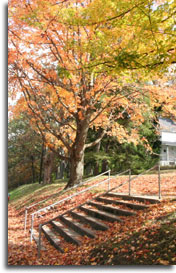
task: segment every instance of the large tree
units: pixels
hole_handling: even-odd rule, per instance
[[[151,96],[153,102],[159,102],[161,96],[166,102],[166,94],[164,89],[147,86],[140,86],[142,82],[158,72],[163,73],[168,66],[176,61],[175,54],[175,23],[174,19],[176,7],[174,2],[160,1],[121,0],[117,1],[109,0],[72,0],[54,1],[56,0],[24,1],[9,0],[9,87],[11,94],[22,94],[13,110],[15,115],[25,109],[31,117],[31,121],[51,150],[56,151],[60,158],[69,161],[70,169],[70,179],[66,187],[82,182],[84,162],[84,153],[85,149],[97,144],[105,134],[118,137],[119,142],[129,140],[137,143],[138,135],[138,125],[143,122],[143,112],[150,111],[149,105],[145,103],[144,96]],[[118,123],[120,117],[125,118],[126,114],[133,123],[133,127],[129,133],[124,126]],[[98,131],[97,139],[90,143],[86,143],[89,128],[94,128]]]

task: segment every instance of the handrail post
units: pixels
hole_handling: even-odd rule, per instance
[[[38,247],[38,258],[40,258],[41,244],[41,234],[42,224],[40,224],[39,227],[39,234]]]
[[[34,214],[32,214],[31,221],[31,231],[30,242],[32,242],[33,238],[33,232],[34,218]]]
[[[102,176],[104,174],[109,173],[109,181],[110,179],[110,170],[106,171],[92,178],[85,181],[79,185],[79,184],[70,188],[63,192],[69,191],[78,187],[93,180],[98,177]],[[25,211],[25,218],[24,229],[26,229],[27,222],[27,218],[28,210],[38,204],[42,203],[45,200],[41,200],[41,201],[31,205],[32,206],[28,206]],[[44,209],[46,209],[51,206],[48,206],[42,209],[40,209],[34,212],[36,213],[32,214],[33,215],[31,221],[31,229],[33,232],[33,227],[34,215],[38,212]],[[55,205],[59,203],[61,202],[57,202],[52,205]],[[59,201],[61,201],[65,200],[63,199],[61,200]],[[31,233],[31,237],[32,239],[32,235]],[[44,199],[47,200],[49,199]],[[106,181],[107,183],[107,180]]]
[[[129,169],[129,197],[131,194],[131,169]]]
[[[25,233],[26,232],[27,218],[28,209],[26,207],[25,209],[25,215],[24,228]]]
[[[160,169],[160,162],[158,165],[158,196],[160,200],[161,198],[161,182]]]

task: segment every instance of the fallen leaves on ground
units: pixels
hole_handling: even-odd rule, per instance
[[[106,232],[96,231],[96,238],[90,239],[85,236],[82,245],[78,246],[62,241],[62,248],[66,251],[63,254],[59,252],[42,236],[42,243],[47,250],[42,250],[40,260],[37,256],[37,248],[35,242],[30,243],[29,236],[29,232],[24,233],[24,214],[21,213],[22,210],[17,210],[13,204],[9,204],[8,211],[8,264],[11,265],[119,265],[124,264],[133,265],[137,264],[150,265],[175,265],[176,263],[176,203],[175,201],[165,200],[159,204],[153,205],[148,209],[143,211],[137,211],[137,216],[123,217],[124,223],[122,224],[117,222],[113,223],[108,223],[109,228]],[[175,188],[175,182],[166,176],[167,185],[169,186],[168,191],[174,192]],[[79,201],[82,203],[93,196],[92,193],[79,198]],[[64,210],[75,204],[73,199],[72,202],[64,204]],[[148,180],[153,183],[154,179],[153,176],[148,176]],[[138,191],[140,192],[140,183],[136,183]],[[36,230],[40,222],[36,221]],[[150,188],[146,184],[145,189]],[[141,187],[144,188],[143,182]],[[144,179],[147,180],[147,175]],[[152,186],[152,191],[155,189]]]
[[[94,257],[94,264],[105,265],[176,265],[176,216],[174,221],[169,221],[166,223],[157,223],[153,220],[150,224],[141,225],[137,232],[135,229],[129,229],[125,231],[125,233],[119,236],[115,236],[112,238],[108,238],[105,243],[103,243],[91,251],[89,264],[91,264],[91,257]],[[161,205],[157,205],[158,209]],[[166,204],[169,205],[169,203]],[[137,228],[137,226],[134,227]]]

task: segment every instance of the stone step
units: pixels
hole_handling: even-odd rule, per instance
[[[105,198],[101,197],[97,197],[96,200],[107,204],[123,205],[131,208],[136,210],[140,210],[147,209],[149,206],[148,205],[138,204],[131,203],[123,201],[110,199]]]
[[[63,249],[60,246],[60,240],[58,238],[50,228],[50,227],[47,226],[47,225],[43,225],[45,226],[42,226],[42,231],[45,235],[49,242],[58,250],[63,253],[64,253]]]
[[[105,211],[118,215],[126,216],[130,216],[137,215],[135,214],[137,213],[126,210],[118,208],[112,206],[104,205],[96,202],[92,202],[93,201],[86,203],[92,206],[96,207],[101,210]]]
[[[117,222],[122,222],[122,220],[120,218],[113,214],[108,212],[104,212],[99,210],[98,211],[91,208],[88,208],[84,206],[80,206],[79,208],[83,211],[87,213],[89,215],[93,216],[93,217],[101,219],[107,221],[112,222],[119,221]]]
[[[156,198],[152,198],[145,196],[133,196],[125,195],[113,192],[109,192],[104,195],[105,196],[109,196],[114,197],[121,198],[125,200],[135,200],[143,202],[147,201],[151,203],[151,204],[160,203],[160,200]]]
[[[65,240],[71,243],[73,243],[77,245],[81,245],[81,242],[79,238],[80,238],[79,234],[74,231],[73,230],[68,228],[63,225],[58,221],[51,221],[51,223],[55,230],[59,233],[60,233],[61,236],[64,237]]]
[[[98,218],[91,217],[83,214],[83,213],[71,211],[70,213],[72,216],[73,217],[80,220],[82,222],[88,224],[93,228],[97,230],[101,230],[104,231],[108,229],[108,226],[101,222],[96,219]]]
[[[95,238],[95,233],[91,230],[87,228],[86,228],[78,222],[75,222],[71,217],[67,216],[64,215],[64,216],[59,217],[60,220],[69,227],[73,229],[75,231],[81,235],[85,235],[91,238]]]

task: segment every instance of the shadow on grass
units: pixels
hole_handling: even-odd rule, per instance
[[[101,244],[93,249],[90,258],[91,262],[92,258],[97,265],[176,265],[176,216],[174,212],[171,216],[171,213],[168,218],[164,218],[159,221],[157,219],[157,226],[153,227],[141,228],[140,232],[134,232],[131,236],[127,236],[126,238],[119,241],[118,238],[107,241],[103,244]]]

